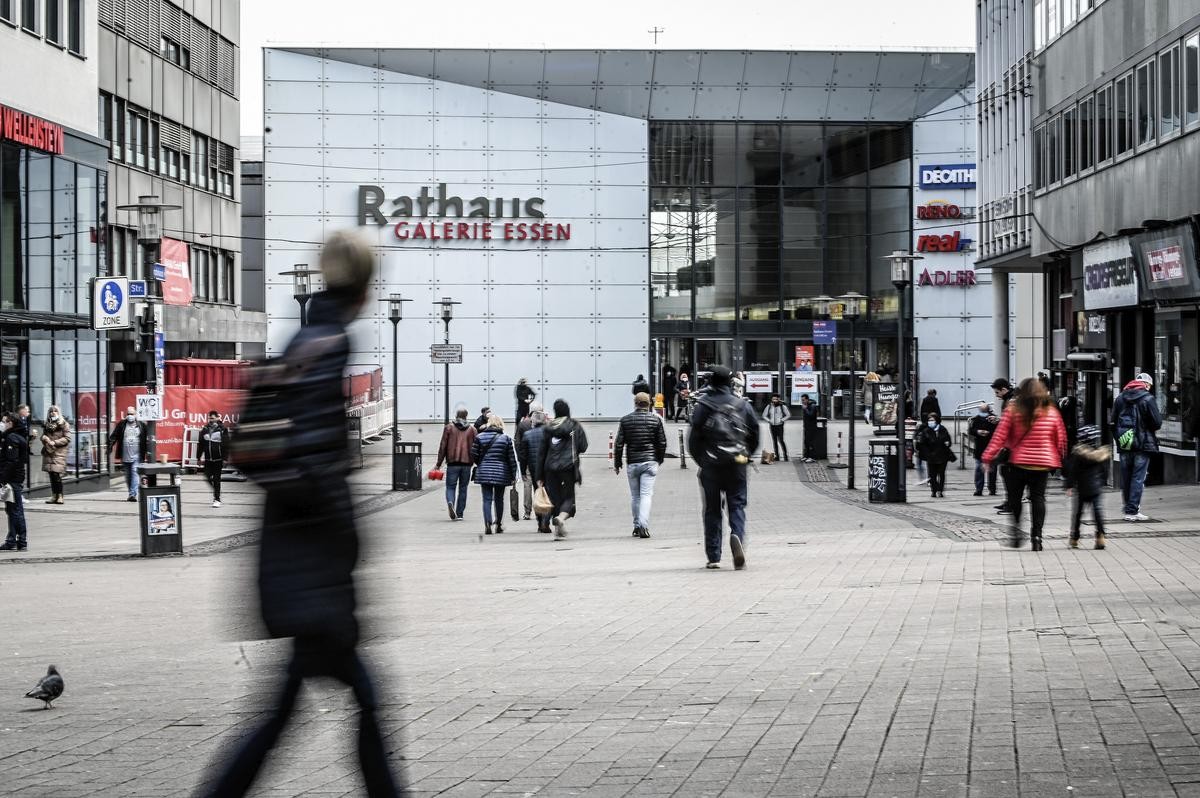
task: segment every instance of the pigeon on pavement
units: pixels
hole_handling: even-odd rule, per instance
[[[46,675],[40,680],[34,689],[26,693],[26,697],[44,701],[44,709],[53,709],[51,702],[61,696],[64,690],[64,682],[55,665],[49,665]]]

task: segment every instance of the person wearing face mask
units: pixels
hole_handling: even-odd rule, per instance
[[[780,450],[782,446],[784,462],[789,459],[787,446],[784,437],[785,422],[791,417],[790,409],[782,403],[781,398],[778,394],[773,394],[769,404],[762,410],[762,417],[768,423],[774,452],[777,461],[780,457]]]
[[[989,404],[982,402],[978,406],[976,415],[969,421],[968,433],[971,440],[973,453],[976,460],[975,473],[975,489],[974,496],[983,496],[985,481],[990,495],[997,496],[997,484],[996,471],[985,469],[983,461],[983,455],[999,422],[998,418],[994,414]]]
[[[942,424],[940,414],[935,411],[929,413],[925,427],[917,434],[916,449],[928,467],[931,496],[944,498],[946,464],[957,459],[953,452],[953,444],[950,434]]]
[[[116,425],[109,437],[108,447],[110,455],[115,449],[121,462],[125,467],[129,502],[137,502],[139,481],[136,467],[144,461],[147,453],[147,429],[145,424],[138,421],[134,407],[127,407],[125,419]]]
[[[208,416],[208,424],[201,430],[198,450],[199,460],[203,463],[205,477],[213,492],[212,508],[221,508],[221,482],[229,436],[228,429],[221,423],[219,411],[211,410]]]
[[[0,418],[0,480],[11,490],[11,497],[4,503],[8,522],[7,537],[0,550],[9,551],[25,551],[27,547],[27,530],[24,514],[22,490],[25,479],[25,470],[28,457],[28,447],[23,426],[18,415],[14,413],[9,413]]]
[[[67,449],[70,442],[70,428],[58,407],[52,405],[48,409],[41,439],[42,453],[42,470],[48,474],[52,491],[51,497],[45,502],[48,504],[64,504],[63,475],[66,469]]]

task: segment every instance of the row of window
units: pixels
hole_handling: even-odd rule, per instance
[[[118,97],[101,91],[98,108],[100,129],[104,138],[109,142],[111,159],[187,184],[228,197],[234,198],[234,151],[231,146],[197,133],[191,132],[169,120],[163,119]]]
[[[167,0],[98,0],[98,21],[130,41],[158,53],[164,58],[231,95],[237,96],[237,79],[236,75],[237,47],[233,43]]]
[[[1198,31],[1176,42],[1035,128],[1034,133],[1035,188],[1043,189],[1163,142],[1200,126],[1200,35]]]
[[[1050,44],[1066,32],[1104,2],[1104,0],[1033,0],[1034,14],[1034,49],[1037,51]]]
[[[235,301],[236,274],[234,252],[188,244],[189,268],[194,300],[227,304]],[[112,273],[127,276],[133,280],[147,280],[147,288],[152,296],[161,296],[158,282],[146,273],[146,251],[144,245],[138,241],[136,229],[112,226],[109,235],[110,258]]]
[[[83,0],[0,0],[0,19],[35,35],[42,36],[47,42],[60,47],[64,47],[74,54],[82,55],[84,46],[83,17]]]

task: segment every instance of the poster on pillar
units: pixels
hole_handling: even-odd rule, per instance
[[[193,292],[189,274],[188,257],[188,245],[184,242],[165,237],[161,239],[160,260],[164,268],[164,275],[162,289],[163,301],[167,304],[188,306],[193,301]]]

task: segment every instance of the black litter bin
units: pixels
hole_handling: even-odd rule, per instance
[[[139,482],[139,499],[138,506],[141,536],[141,552],[144,556],[162,554],[182,553],[182,507],[180,486],[177,479],[182,470],[181,466],[168,464],[144,464],[138,466]],[[158,485],[158,477],[169,477],[169,484]]]
[[[899,441],[895,439],[874,439],[869,442],[869,452],[867,468],[868,498],[870,503],[900,503],[906,501],[906,496],[901,487],[898,457]]]
[[[812,444],[812,457],[817,460],[824,460],[828,458],[828,418],[822,417],[818,417],[816,421],[816,430]]]
[[[422,490],[422,446],[420,442],[398,441],[394,443],[392,485],[392,490]]]

